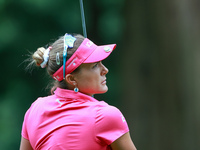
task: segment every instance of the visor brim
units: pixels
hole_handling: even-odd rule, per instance
[[[97,47],[91,54],[83,63],[92,63],[101,61],[107,58],[112,52],[116,47],[116,44],[111,44],[109,45],[97,46]]]

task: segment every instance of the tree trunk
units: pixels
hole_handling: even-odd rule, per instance
[[[200,32],[199,6],[199,1],[191,0],[176,1],[170,0],[158,1],[160,0],[127,0],[124,10],[124,14],[126,17],[126,31],[124,37],[121,60],[121,82],[123,94],[122,98],[123,102],[121,108],[125,115],[128,122],[132,138],[137,148],[141,150],[150,149],[158,150],[179,149],[199,149],[200,131],[199,127],[200,123],[200,112],[198,108],[200,105],[200,58],[200,46],[199,42]]]

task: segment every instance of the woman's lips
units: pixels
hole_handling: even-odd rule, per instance
[[[102,84],[106,84],[106,78],[102,83]]]

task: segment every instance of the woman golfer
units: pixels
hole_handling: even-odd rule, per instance
[[[66,34],[57,40],[48,49],[38,48],[36,52],[32,56],[35,63],[43,68],[46,67],[48,74],[56,80],[54,85],[52,88],[52,95],[45,97],[41,97],[36,100],[27,111],[25,115],[22,130],[22,134],[20,150],[112,150],[136,150],[136,149],[130,137],[128,125],[121,112],[115,107],[109,105],[103,101],[97,101],[92,95],[107,92],[108,88],[106,84],[106,74],[108,73],[108,69],[102,64],[102,60],[108,57],[115,48],[117,44],[98,46],[88,39],[80,35],[74,35]]]

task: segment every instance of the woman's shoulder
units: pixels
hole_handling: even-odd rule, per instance
[[[97,104],[96,113],[96,117],[102,119],[103,117],[105,121],[105,119],[108,120],[109,122],[113,122],[111,121],[115,122],[116,120],[118,121],[120,119],[124,118],[122,112],[116,107],[108,104],[104,102],[100,102],[98,106]]]
[[[49,95],[51,96],[39,97],[31,104],[31,105],[29,109],[38,108],[39,107],[43,107],[47,105],[50,101],[50,100],[55,99],[54,96],[55,95]]]
[[[95,123],[95,128],[97,140],[101,142],[103,141],[107,143],[109,145],[115,140],[125,133],[129,131],[129,129],[126,121],[123,115],[119,109],[117,107],[106,104],[105,105],[101,105],[97,110],[96,118]]]
[[[112,113],[116,113],[115,112],[120,110],[118,108],[103,101],[100,101],[98,105],[97,106],[97,110],[102,112],[103,113],[110,113],[108,114]]]

